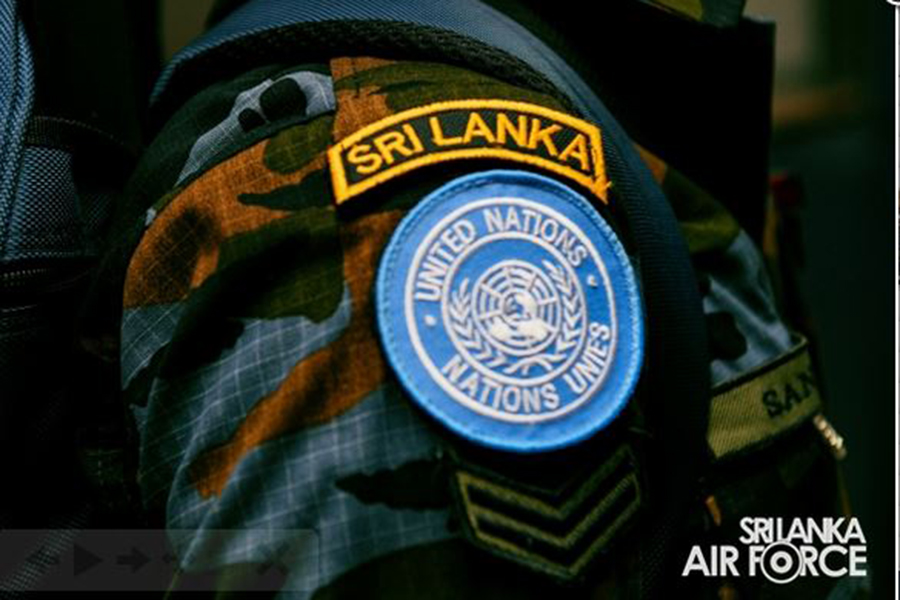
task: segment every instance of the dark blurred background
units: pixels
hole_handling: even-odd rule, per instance
[[[837,2],[830,0],[750,0],[747,12],[770,15],[777,20],[776,85],[773,105],[774,131],[770,162],[773,169],[796,172],[805,188],[805,203],[800,211],[805,259],[798,281],[807,301],[809,321],[816,336],[816,350],[831,420],[847,440],[849,454],[843,465],[852,503],[868,537],[870,558],[875,580],[875,597],[890,597],[895,579],[894,483],[896,474],[895,399],[894,299],[896,276],[894,237],[897,191],[894,186],[894,100],[895,74],[894,9],[885,2]]]

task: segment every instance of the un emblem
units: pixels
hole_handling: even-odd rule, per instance
[[[457,179],[428,196],[403,220],[387,247],[379,270],[377,300],[379,330],[391,365],[414,400],[453,431],[481,444],[514,451],[541,451],[567,446],[591,435],[611,421],[627,403],[639,374],[643,351],[643,329],[639,295],[629,259],[612,229],[580,194],[549,178],[520,171],[489,171]]]

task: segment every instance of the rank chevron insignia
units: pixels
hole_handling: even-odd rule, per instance
[[[453,483],[456,498],[461,510],[466,537],[477,546],[503,558],[513,561],[560,580],[570,582],[581,578],[598,555],[621,537],[621,533],[633,522],[641,504],[640,484],[631,450],[622,444],[598,467],[570,478],[555,489],[541,489],[505,478],[489,471],[476,471],[468,464],[456,471]]]
[[[424,198],[396,229],[380,263],[377,286],[378,325],[388,360],[412,399],[450,430],[480,445],[517,452],[542,452],[566,447],[584,440],[609,424],[627,404],[639,375],[643,352],[643,321],[636,280],[628,257],[613,231],[585,198],[554,179],[522,171],[488,171],[458,178]]]

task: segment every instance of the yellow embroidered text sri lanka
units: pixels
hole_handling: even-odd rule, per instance
[[[605,172],[600,131],[596,126],[567,114],[529,103],[485,99],[440,102],[401,112],[373,123],[346,137],[329,149],[328,156],[336,203],[340,204],[391,179],[419,168],[447,161],[463,159],[498,159],[522,163],[552,172],[579,183],[606,203],[609,183]]]

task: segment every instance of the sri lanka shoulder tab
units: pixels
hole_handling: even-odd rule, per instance
[[[457,178],[425,197],[400,223],[382,256],[377,281],[376,300],[379,332],[389,362],[411,399],[449,430],[476,444],[506,451],[533,453],[565,448],[587,439],[611,423],[628,403],[640,375],[644,345],[643,313],[636,277],[629,258],[612,228],[586,199],[571,188],[550,178],[524,171],[493,170]]]
[[[541,106],[524,102],[492,99],[472,99],[438,102],[407,110],[377,121],[342,139],[327,151],[335,202],[339,205],[383,183],[420,168],[460,159],[498,159],[541,169],[583,186],[588,191],[606,203],[609,184],[606,176],[600,131],[595,125],[567,114]]]
[[[712,456],[717,460],[740,454],[778,438],[811,419],[823,409],[806,339],[798,336],[798,342],[789,352],[713,389],[707,439]]]

